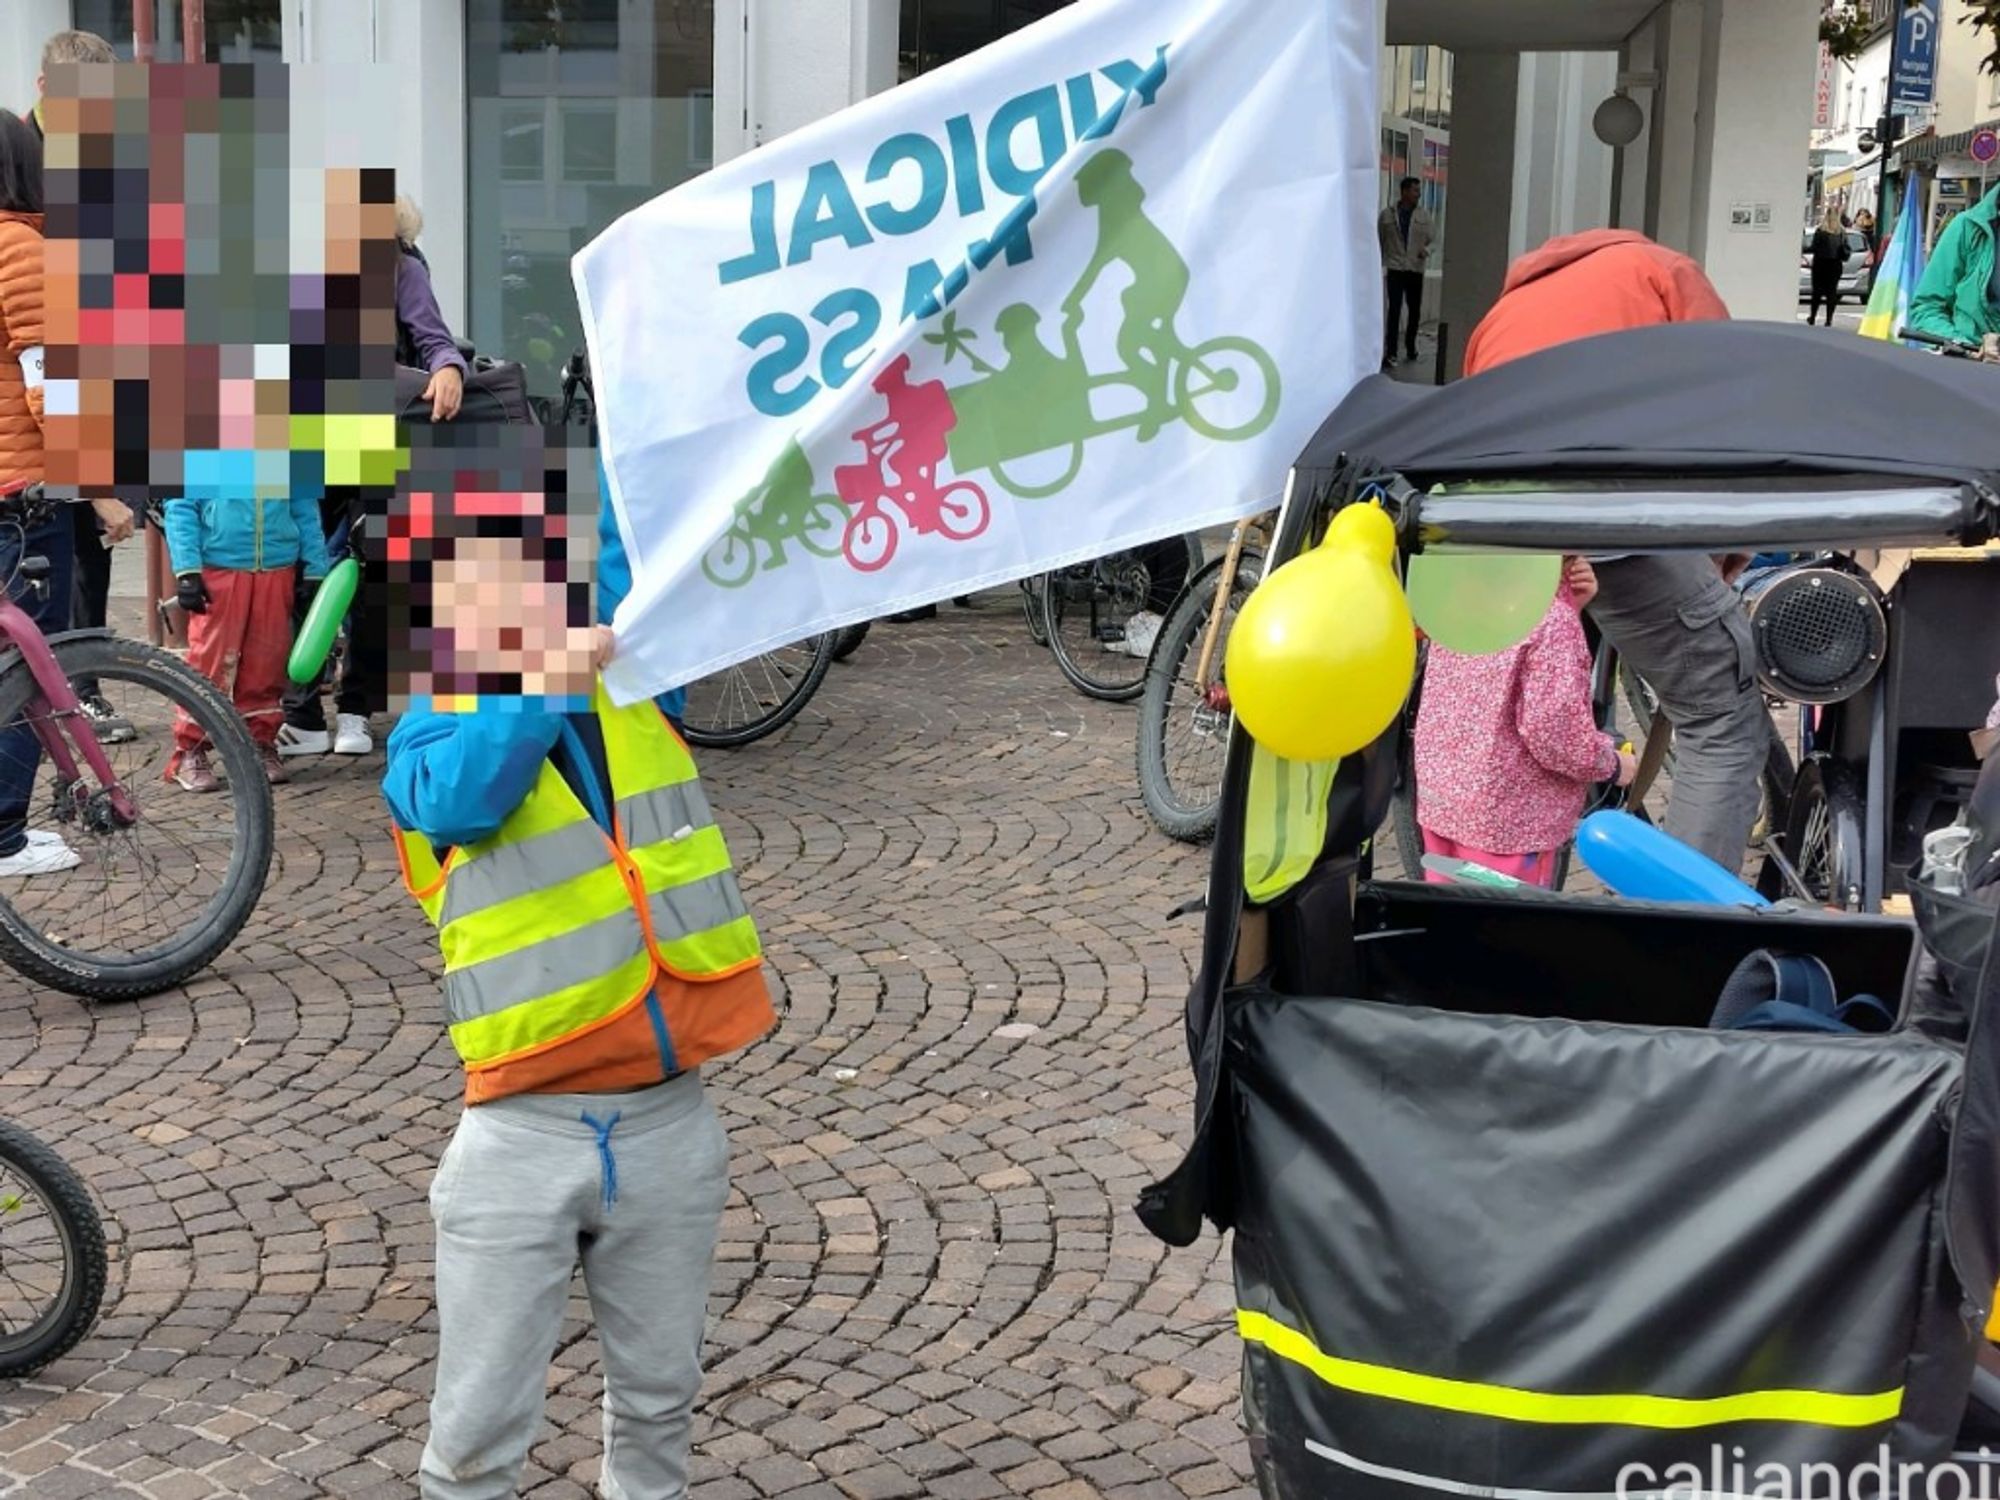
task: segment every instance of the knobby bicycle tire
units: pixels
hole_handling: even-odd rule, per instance
[[[833,632],[834,643],[831,652],[831,660],[836,662],[845,661],[860,647],[869,632],[871,622],[863,622]]]
[[[804,671],[790,682],[787,693],[760,715],[739,725],[715,726],[702,724],[695,716],[692,690],[683,730],[689,743],[698,747],[718,749],[739,748],[769,736],[790,723],[806,705],[823,682],[834,658],[837,632],[829,632],[809,639],[813,655]],[[715,676],[742,672],[749,662]]]
[[[172,653],[138,642],[105,636],[52,640],[56,661],[67,679],[93,678],[152,693],[189,715],[205,734],[226,778],[226,792],[234,806],[236,834],[218,891],[190,923],[151,948],[126,956],[90,954],[41,930],[0,892],[0,961],[41,985],[85,998],[108,1001],[138,998],[171,988],[208,966],[235,940],[257,905],[267,877],[274,841],[274,802],[257,750],[241,717],[207,678]],[[13,723],[39,691],[26,664],[18,659],[0,677],[0,724]],[[106,836],[63,830],[72,841],[129,838],[135,856],[148,824],[143,810],[148,798],[191,796],[153,779],[126,787],[142,809],[137,827]]]
[[[1166,746],[1171,722],[1177,714],[1196,712],[1192,703],[1176,703],[1176,689],[1187,686],[1182,674],[1197,662],[1225,561],[1221,557],[1203,566],[1188,582],[1163,624],[1148,662],[1135,741],[1135,769],[1143,804],[1150,819],[1162,833],[1181,842],[1198,843],[1212,835],[1220,807],[1221,781],[1229,736],[1227,715],[1214,733],[1214,788],[1177,786]],[[1261,576],[1262,556],[1246,550],[1242,552],[1211,668],[1213,679],[1220,681],[1223,649],[1233,618]]]
[[[64,1258],[61,1287],[51,1309],[24,1329],[0,1334],[0,1377],[20,1378],[39,1370],[73,1348],[96,1322],[106,1284],[107,1258],[101,1218],[86,1188],[71,1168],[48,1146],[13,1122],[0,1119],[0,1168],[7,1168],[31,1185],[46,1205],[60,1238]],[[6,1255],[8,1219],[0,1212],[0,1256]]]

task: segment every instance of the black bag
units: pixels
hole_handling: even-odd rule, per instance
[[[525,369],[517,362],[482,359],[476,359],[465,377],[463,399],[456,421],[460,423],[530,422],[534,420],[528,397]],[[421,395],[431,378],[425,371],[399,364],[396,370],[396,414],[401,421],[430,421],[429,407]]]

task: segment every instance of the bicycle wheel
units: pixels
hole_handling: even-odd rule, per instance
[[[1175,372],[1175,398],[1182,415],[1193,430],[1210,439],[1242,441],[1261,433],[1275,417],[1280,401],[1280,375],[1269,354],[1249,339],[1226,337],[1206,342],[1191,351]]]
[[[871,621],[846,627],[832,633],[834,643],[831,650],[831,660],[836,662],[845,661],[860,647],[869,632]]]
[[[690,685],[684,721],[685,738],[693,745],[708,748],[737,748],[768,736],[791,721],[817,691],[833,660],[837,633],[825,633],[744,662]]]
[[[840,557],[848,516],[847,507],[832,496],[818,496],[813,499],[801,524],[799,540],[810,553],[823,558]]]
[[[969,540],[983,533],[990,521],[991,507],[986,495],[978,486],[966,481],[957,481],[943,487],[938,494],[938,526],[940,534],[950,540]]]
[[[1184,538],[1125,550],[1044,576],[1043,605],[1049,643],[1066,678],[1084,694],[1108,702],[1131,702],[1143,693],[1151,640],[1141,644],[1132,626],[1137,616],[1151,615],[1156,633],[1159,613],[1191,570],[1190,542]]]
[[[733,528],[709,548],[702,561],[702,571],[716,585],[726,588],[739,587],[749,582],[756,570],[756,550],[754,542],[738,528]]]
[[[152,994],[178,984],[211,963],[236,938],[261,896],[272,852],[274,819],[271,791],[243,720],[204,676],[168,652],[137,642],[99,636],[52,641],[57,664],[68,679],[95,678],[111,707],[138,730],[135,739],[102,747],[118,786],[138,816],[120,817],[112,796],[75,756],[82,779],[67,783],[33,737],[23,731],[0,737],[0,757],[35,758],[29,829],[61,836],[81,858],[71,869],[0,881],[0,960],[35,982],[86,998],[117,1001]],[[216,795],[192,794],[165,780],[178,713],[206,738],[226,784]],[[0,724],[23,722],[37,733],[73,744],[70,725],[52,715],[25,664],[18,661],[0,677]]]
[[[106,1283],[107,1257],[100,1215],[81,1181],[53,1150],[16,1124],[0,1119],[0,1377],[20,1378],[44,1367],[78,1344],[96,1320]]]
[[[1023,595],[1023,608],[1030,634],[1036,645],[1047,647],[1049,642],[1044,601],[1044,575],[1033,575],[1018,582]]]
[[[1136,770],[1142,801],[1149,818],[1162,833],[1181,842],[1200,842],[1211,835],[1217,818],[1232,715],[1222,683],[1223,650],[1236,615],[1261,576],[1261,556],[1243,552],[1218,631],[1205,690],[1199,688],[1196,673],[1221,577],[1222,559],[1210,564],[1190,582],[1168,614],[1147,665],[1136,739]]]
[[[1018,498],[1036,499],[1049,497],[1067,488],[1080,473],[1084,457],[1084,444],[1080,438],[1064,449],[1055,450],[1060,456],[1052,461],[1050,455],[1045,453],[1004,462],[996,460],[991,466],[991,473],[1002,487]]]

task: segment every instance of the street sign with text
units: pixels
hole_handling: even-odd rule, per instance
[[[1938,50],[1938,8],[1931,0],[1919,0],[1899,12],[1893,51],[1890,98],[1896,106],[1930,105],[1935,96]],[[1899,109],[1898,113],[1910,113],[1908,109]]]

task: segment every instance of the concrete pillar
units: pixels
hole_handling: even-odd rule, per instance
[[[1615,227],[1645,231],[1648,227],[1647,211],[1650,195],[1650,165],[1657,126],[1654,118],[1657,84],[1634,84],[1627,91],[1639,106],[1646,123],[1639,138],[1624,149],[1613,152],[1611,188],[1611,223]],[[1657,27],[1650,22],[1631,35],[1619,57],[1619,69],[1622,76],[1651,76],[1657,80]]]
[[[1499,295],[1512,249],[1517,124],[1522,68],[1519,53],[1459,53],[1455,59],[1451,172],[1451,228],[1444,247],[1445,266],[1440,318],[1450,325],[1446,376],[1453,379],[1461,372],[1463,348],[1473,328]]]
[[[1796,311],[1799,202],[1807,174],[1816,48],[1815,8],[1787,0],[1708,0],[1697,169],[1693,207],[1693,250],[1736,317],[1792,320]],[[1754,217],[1750,227],[1733,222],[1732,209],[1747,204]]]
[[[715,87],[715,159],[721,162],[894,85],[897,79],[900,15],[898,0],[716,0]]]
[[[1615,87],[1616,63],[1612,53],[1534,53],[1522,55],[1516,114],[1516,168],[1510,249],[1517,255],[1554,237],[1607,226],[1610,212],[1611,153],[1592,133],[1591,117],[1597,105]]]
[[[20,114],[31,108],[37,98],[36,80],[40,72],[40,51],[50,35],[71,25],[69,0],[5,0],[6,21],[0,24],[0,107]]]
[[[1706,7],[1702,0],[1668,0],[1653,20],[1655,69],[1659,76],[1654,94],[1649,137],[1647,233],[1663,244],[1690,254],[1698,253],[1695,241],[1694,189],[1704,62],[1703,35]]]

